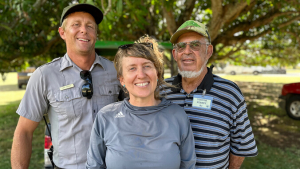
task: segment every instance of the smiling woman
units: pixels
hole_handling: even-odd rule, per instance
[[[117,70],[118,77],[125,91],[127,91],[130,97],[121,102],[114,103],[105,107],[99,111],[95,120],[90,140],[90,146],[87,155],[87,168],[150,168],[154,169],[163,168],[194,168],[196,160],[193,135],[191,129],[188,117],[181,107],[159,96],[160,85],[165,84],[163,80],[163,65],[162,56],[158,49],[158,44],[154,39],[144,36],[137,43],[124,45],[120,46],[115,58],[115,67]]]

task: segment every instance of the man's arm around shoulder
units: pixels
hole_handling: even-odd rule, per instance
[[[12,169],[17,169],[28,168],[29,166],[30,159],[32,150],[32,139],[34,130],[36,129],[39,123],[28,119],[24,117],[20,116],[14,135],[13,140],[11,155],[11,163]]]

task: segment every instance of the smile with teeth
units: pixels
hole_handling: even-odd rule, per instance
[[[140,83],[134,84],[137,86],[145,86],[149,84],[149,82],[145,82],[147,83]]]
[[[193,62],[195,60],[191,59],[186,59],[182,61],[186,62]]]
[[[79,39],[78,37],[78,40],[88,42],[90,40],[84,39]]]

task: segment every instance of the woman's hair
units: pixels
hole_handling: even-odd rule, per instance
[[[157,72],[158,79],[157,86],[154,93],[155,99],[159,99],[160,97],[159,92],[160,94],[160,87],[164,87],[161,85],[167,85],[163,78],[164,68],[163,57],[163,53],[159,50],[159,46],[156,40],[152,38],[147,35],[145,35],[140,38],[133,44],[126,45],[120,46],[117,52],[114,60],[114,64],[115,68],[117,71],[117,77],[119,78],[123,76],[122,67],[122,61],[124,57],[132,57],[143,58],[151,61],[154,65]],[[125,88],[122,89],[126,92],[127,92]]]

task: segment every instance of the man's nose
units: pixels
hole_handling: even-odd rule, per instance
[[[192,49],[191,49],[189,44],[187,44],[183,52],[183,53],[187,54],[192,53]]]
[[[87,33],[87,27],[84,25],[80,27],[80,32],[83,33]]]

